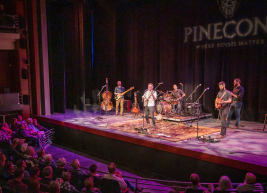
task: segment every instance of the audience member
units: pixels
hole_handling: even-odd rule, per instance
[[[19,128],[18,122],[17,118],[14,118],[13,120],[13,124],[11,126],[11,130],[15,132],[18,132]]]
[[[255,175],[251,173],[247,173],[245,177],[245,181],[244,183],[239,185],[236,189],[238,192],[250,191],[257,190],[263,190],[263,188],[261,184],[260,183],[256,183],[256,177]]]
[[[99,174],[97,174],[97,165],[95,164],[93,164],[89,167],[90,175],[91,176],[99,177]]]
[[[20,129],[19,131],[22,137],[26,139],[24,140],[28,143],[32,143],[32,146],[35,147],[35,146],[39,147],[38,137],[33,135],[28,132],[26,128],[27,128],[27,125],[23,123],[22,125],[21,123]]]
[[[228,176],[222,176],[219,181],[219,187],[216,189],[220,190],[225,191],[232,189],[233,189],[231,181]]]
[[[30,173],[30,177],[31,181],[33,179],[38,179],[40,182],[41,178],[39,178],[40,174],[40,170],[39,167],[35,166],[31,168],[29,172]]]
[[[82,174],[86,175],[87,173],[84,171],[80,169],[80,163],[78,159],[75,159],[71,164],[71,165],[73,169],[71,171],[70,170],[71,174],[77,173],[75,174]]]
[[[23,120],[22,116],[20,115],[18,115],[17,118],[17,124],[20,125],[22,124]]]
[[[198,189],[208,190],[207,189],[207,188],[201,186],[200,183],[200,179],[198,175],[198,174],[193,173],[193,174],[190,175],[190,180],[192,184],[192,185],[186,188],[187,189],[193,190]]]
[[[13,179],[14,175],[14,170],[15,172],[14,167],[14,166],[12,162],[11,161],[7,161],[4,166],[4,176],[5,180],[9,180]]]
[[[29,179],[30,177],[30,175],[28,171],[24,169],[26,168],[26,164],[24,160],[22,159],[18,160],[16,163],[17,165],[17,169],[23,169],[24,171],[24,177],[25,179]]]
[[[44,127],[39,124],[38,123],[36,119],[33,119],[33,123],[37,129],[41,130],[39,131],[44,131],[44,132],[48,131],[48,129]]]
[[[31,178],[29,183],[28,186],[28,193],[40,193],[40,180],[39,182],[38,178]]]
[[[8,135],[11,135],[12,133],[12,131],[9,127],[7,123],[3,123],[2,128],[2,130],[5,130]]]
[[[24,170],[22,169],[16,169],[14,173],[14,180],[9,180],[6,185],[9,188],[15,191],[19,191],[23,193],[26,193],[27,191],[27,187],[23,182],[22,184],[22,180],[24,177]]]
[[[58,182],[56,181],[52,181],[50,184],[49,189],[49,193],[60,193],[60,186]]]
[[[62,175],[61,177],[63,181],[64,182],[60,183],[60,188],[61,188],[70,192],[71,193],[75,193],[80,191],[76,190],[76,188],[69,183],[70,179],[71,179],[71,175],[70,172],[64,172],[63,170]]]
[[[101,193],[101,191],[99,189],[95,188],[94,189],[94,184],[92,179],[90,178],[86,178],[88,179],[85,179],[84,183],[84,187],[81,191],[81,193]]]
[[[51,166],[46,166],[43,170],[43,176],[44,176],[40,181],[41,183],[49,185],[52,181],[53,171]]]
[[[63,156],[62,158],[59,158],[57,162],[57,167],[54,173],[54,179],[59,178],[62,176],[62,172],[64,171],[68,171],[66,168],[65,170],[66,160]]]
[[[22,139],[18,139],[18,141],[16,149],[17,152],[22,153],[21,151],[21,147],[24,143],[24,140]],[[25,151],[26,151],[26,150],[25,149]]]
[[[119,178],[116,176],[115,175],[116,169],[116,165],[114,163],[111,163],[108,165],[108,169],[109,173],[104,175],[103,178],[108,179],[110,179],[118,181],[120,185],[122,191],[124,191],[127,187],[127,185],[123,179]]]
[[[122,177],[122,173],[120,171],[116,171],[115,174],[115,176],[119,178],[124,180],[127,185],[127,189],[128,187],[130,190],[134,192],[141,191],[143,190],[141,189],[136,187],[127,179]]]

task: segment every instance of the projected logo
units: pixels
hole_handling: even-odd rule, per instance
[[[241,1],[242,0],[217,0],[221,13],[227,18],[229,18],[233,17],[233,16],[237,9]]]

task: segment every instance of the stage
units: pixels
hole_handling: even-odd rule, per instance
[[[143,118],[140,116],[136,118],[130,113],[125,113],[124,116],[115,116],[113,112],[106,114],[99,115],[97,111],[91,109],[85,112],[69,110],[64,114],[55,114],[47,116],[36,116],[39,122],[45,126],[55,128],[55,143],[76,149],[107,160],[119,163],[138,170],[144,170],[158,174],[167,179],[171,179],[188,181],[190,174],[194,172],[202,175],[202,181],[218,182],[220,175],[229,175],[233,182],[239,182],[244,176],[247,171],[255,173],[261,182],[265,182],[265,176],[267,172],[267,152],[265,149],[267,145],[267,133],[262,131],[263,124],[255,122],[241,121],[242,128],[234,129],[228,128],[226,137],[212,143],[202,140],[196,140],[197,134],[205,138],[215,138],[220,132],[220,123],[217,119],[211,118],[207,118],[193,121],[175,122],[170,120],[156,121],[156,128],[149,126],[144,123],[146,130],[140,133],[140,129],[143,125]],[[177,176],[178,173],[183,173],[183,176]],[[208,169],[209,175],[204,175]]]

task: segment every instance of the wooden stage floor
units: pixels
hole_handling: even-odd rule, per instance
[[[101,116],[94,112],[85,112],[69,110],[64,114],[55,114],[47,116],[35,116],[39,121],[62,126],[106,137],[155,149],[185,156],[210,162],[251,172],[262,175],[266,175],[267,171],[267,139],[267,133],[262,131],[263,123],[245,121],[241,121],[242,128],[234,129],[228,128],[226,137],[222,139],[217,143],[209,143],[197,140],[195,136],[177,141],[173,141],[159,137],[153,137],[149,134],[144,134],[136,132],[128,132],[121,130],[112,128],[112,124],[122,124],[125,122],[136,120],[142,120],[142,117],[135,118],[130,114],[125,114],[125,116],[115,116],[113,113],[109,114],[102,114]],[[201,127],[209,128],[214,131],[209,134],[212,139],[220,133],[220,123],[217,119],[211,118],[206,118],[199,120],[198,125]],[[194,123],[186,122],[182,123],[185,128],[192,129],[196,129],[196,120]],[[233,120],[230,126],[233,126],[234,122]]]

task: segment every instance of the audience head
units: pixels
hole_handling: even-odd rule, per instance
[[[94,186],[93,180],[90,178],[86,178],[84,182],[84,187],[88,190],[92,190]]]
[[[63,171],[61,176],[64,182],[69,182],[71,178],[71,176],[70,172],[66,171]]]
[[[17,124],[18,121],[17,118],[13,118],[13,123],[14,125]]]
[[[14,138],[12,141],[12,146],[15,147],[17,146],[19,139],[18,138]]]
[[[24,144],[24,140],[22,139],[18,139],[18,141],[17,145],[20,146],[23,144]]]
[[[47,163],[51,163],[52,161],[52,155],[50,154],[45,154],[43,157],[44,161]]]
[[[60,167],[65,167],[66,163],[66,159],[63,157],[61,158],[59,158],[57,162],[57,165]]]
[[[0,153],[0,168],[3,168],[5,164],[6,160],[6,156],[1,152]]]
[[[44,154],[45,156],[45,151],[42,149],[38,149],[37,152],[37,156],[43,158]]]
[[[115,177],[116,176],[120,178],[122,178],[122,173],[120,171],[116,171],[115,173]]]
[[[21,181],[24,177],[24,169],[16,169],[14,173],[14,178],[19,181]]]
[[[21,115],[18,115],[17,118],[17,120],[21,122],[23,120]]]
[[[36,178],[32,178],[27,186],[28,186],[28,193],[36,193],[40,192],[40,183],[38,179]]]
[[[43,169],[43,173],[44,177],[47,177],[52,178],[53,172],[52,167],[51,166],[47,166]]]
[[[97,165],[96,164],[92,164],[89,168],[90,172],[92,173],[96,173],[97,171]]]
[[[193,185],[198,185],[200,181],[200,179],[198,175],[198,174],[193,173],[192,175],[191,173],[190,180],[191,181]]]
[[[22,159],[21,159],[16,162],[18,170],[19,169],[25,169],[26,168],[26,164],[24,160]]]
[[[26,153],[26,152],[28,145],[27,143],[23,143],[21,146],[21,152]]]
[[[5,128],[9,128],[8,124],[7,123],[3,123],[2,127],[3,126]]]
[[[50,184],[49,189],[49,193],[60,193],[60,186],[58,182],[56,181],[52,181]]]
[[[80,163],[78,159],[77,159],[73,160],[73,162],[71,164],[71,166],[74,168],[72,169],[76,169],[80,168]]]
[[[19,128],[22,130],[25,130],[27,127],[25,123],[22,123]]]
[[[27,121],[28,124],[32,124],[33,122],[32,118],[28,118]]]
[[[115,173],[116,171],[116,166],[113,162],[108,165],[108,169],[109,173]]]
[[[4,166],[4,170],[8,172],[13,173],[14,171],[14,167],[12,162],[11,161],[7,161]]]
[[[247,173],[245,178],[246,184],[255,184],[256,182],[256,176],[255,175],[251,173]]]
[[[36,119],[33,119],[33,124],[37,125],[38,123]]]
[[[228,176],[222,176],[219,181],[219,189],[223,191],[225,191],[229,189],[233,189],[231,181]]]
[[[40,175],[40,171],[39,167],[35,166],[31,168],[29,172],[31,177],[38,177]]]
[[[32,146],[28,146],[26,149],[26,154],[32,156],[33,156],[35,152],[33,147]]]

